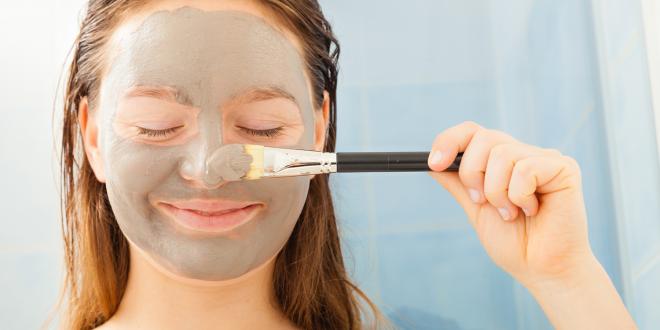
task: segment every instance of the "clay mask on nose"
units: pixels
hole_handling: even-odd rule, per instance
[[[289,237],[304,205],[309,185],[309,177],[274,178],[251,181],[232,181],[234,173],[226,167],[208,168],[210,164],[223,163],[233,148],[223,142],[222,107],[236,95],[253,89],[268,88],[285,92],[291,96],[300,110],[304,130],[297,143],[285,146],[307,150],[313,147],[313,110],[304,71],[304,61],[293,45],[285,36],[259,17],[247,13],[234,11],[206,11],[185,7],[172,11],[161,11],[151,14],[134,30],[116,39],[114,46],[119,50],[108,62],[109,66],[99,96],[101,150],[106,174],[106,187],[112,210],[124,235],[155,262],[178,275],[201,280],[223,280],[235,278],[261,265],[278,253]],[[180,143],[165,146],[145,143],[117,131],[118,111],[127,90],[137,86],[164,86],[176,91],[177,102],[194,114],[192,122],[196,127],[195,133]],[[218,234],[191,232],[181,228],[162,208],[162,202],[200,199],[212,200],[253,201],[259,203],[261,209],[252,220],[228,232]],[[221,180],[223,185],[211,187]]]

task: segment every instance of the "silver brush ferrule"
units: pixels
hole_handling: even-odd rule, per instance
[[[311,175],[318,174],[333,173],[337,171],[337,158],[335,153],[325,153],[313,151],[264,147],[264,170],[263,177],[279,177],[288,176]]]

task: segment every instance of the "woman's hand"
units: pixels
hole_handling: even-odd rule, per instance
[[[522,143],[501,132],[483,128],[473,122],[466,122],[449,129],[438,135],[433,145],[429,165],[433,171],[442,171],[452,163],[459,151],[464,153],[458,173],[432,173],[433,177],[445,187],[458,201],[464,209],[480,240],[493,261],[525,285],[531,285],[539,281],[567,276],[576,266],[592,257],[587,235],[586,214],[582,197],[580,169],[574,160],[553,149],[545,149]]]
[[[555,326],[577,328],[594,326],[588,312],[580,308],[582,301],[585,309],[596,308],[599,303],[585,300],[588,291],[594,299],[609,298],[616,303],[605,310],[611,312],[618,311],[625,323],[606,323],[607,326],[621,325],[634,326],[609,279],[591,251],[588,238],[586,213],[582,195],[580,169],[576,161],[553,149],[546,149],[522,143],[502,132],[486,129],[472,122],[466,122],[450,128],[439,134],[434,142],[429,160],[431,175],[453,195],[464,209],[482,244],[494,262],[528,288],[541,304]],[[458,173],[443,172],[454,160],[458,152],[464,152]]]

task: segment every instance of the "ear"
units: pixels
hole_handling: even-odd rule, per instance
[[[325,90],[323,93],[323,102],[320,111],[314,111],[315,115],[315,145],[314,147],[316,151],[323,151],[324,146],[325,144],[326,134],[329,122],[328,123],[330,103],[329,93]]]
[[[98,126],[96,118],[94,115],[90,115],[89,106],[87,97],[84,97],[80,102],[78,109],[78,121],[81,131],[85,153],[87,158],[98,181],[105,183],[105,175],[100,150],[98,146]]]

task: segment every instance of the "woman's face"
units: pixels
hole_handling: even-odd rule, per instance
[[[277,178],[246,181],[211,180],[208,159],[221,158],[233,150],[228,144],[244,143],[303,149],[315,149],[315,118],[303,60],[292,41],[262,18],[244,11],[224,10],[203,10],[184,6],[178,9],[153,11],[138,23],[120,26],[111,39],[99,96],[97,113],[99,164],[93,165],[98,177],[105,181],[110,203],[121,230],[132,243],[160,266],[180,276],[203,280],[224,280],[238,277],[261,265],[278,253],[289,237],[306,199],[310,177]],[[241,212],[250,220],[230,230],[219,230],[212,226],[199,226],[199,216],[191,226],[190,210],[207,209],[233,202],[247,206]]]

